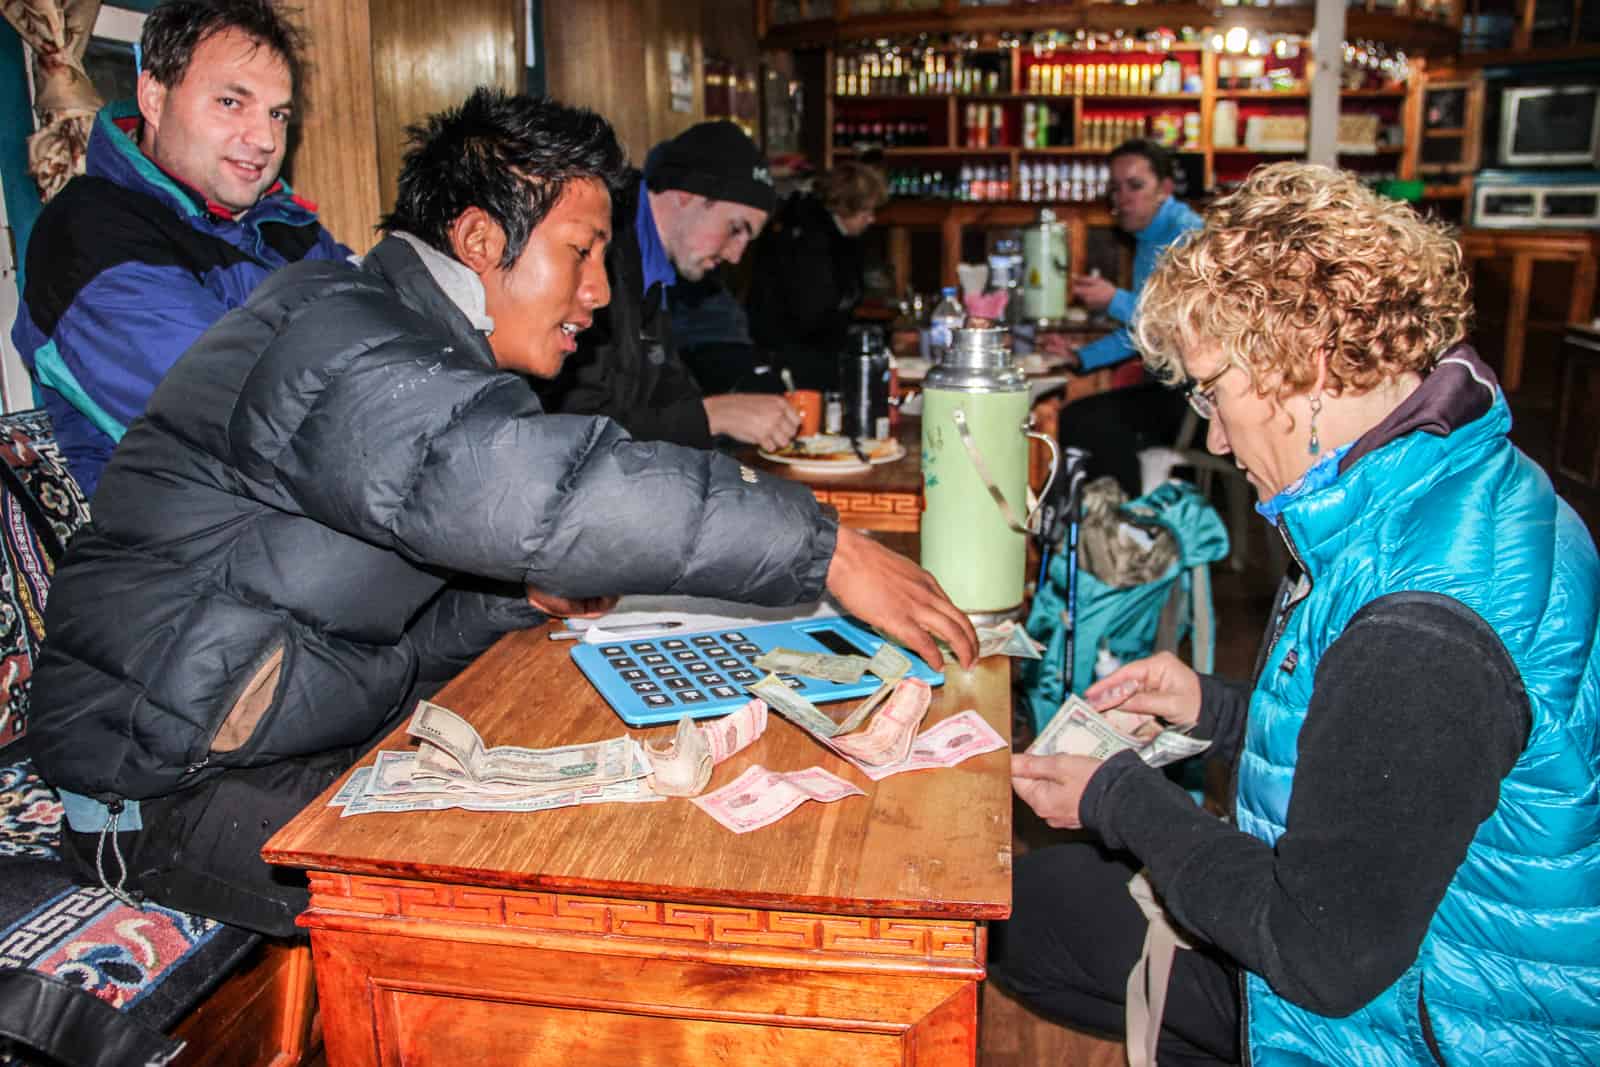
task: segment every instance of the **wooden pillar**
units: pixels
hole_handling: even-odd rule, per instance
[[[290,161],[289,180],[298,193],[317,203],[321,221],[333,235],[359,253],[375,244],[374,228],[381,212],[369,4],[363,0],[304,0],[299,18],[308,35],[307,62],[300,88],[301,113],[298,142]]]

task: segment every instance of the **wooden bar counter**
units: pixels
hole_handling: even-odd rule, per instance
[[[533,814],[445,812],[341,817],[322,796],[266,844],[268,861],[308,869],[313,901],[299,922],[310,931],[330,1067],[413,1064],[582,1065],[753,1064],[970,1065],[976,1057],[978,986],[985,973],[986,922],[1010,912],[1011,818],[1008,751],[991,752],[950,769],[908,773],[873,783],[774,714],[763,739],[717,768],[709,788],[721,787],[754,763],[782,772],[818,765],[859,785],[868,794],[825,805],[809,801],[775,825],[735,836],[683,798],[641,805],[595,805]],[[473,723],[488,745],[554,746],[615,736],[625,729],[544,628],[506,636],[436,697]],[[993,656],[969,672],[952,665],[924,724],[975,707],[1003,737],[1010,729],[1009,661]],[[408,747],[402,728],[380,747]],[[634,733],[665,738],[670,726]]]

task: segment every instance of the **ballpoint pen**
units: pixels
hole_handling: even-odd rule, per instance
[[[609,634],[621,637],[670,630],[683,627],[683,621],[665,621],[628,624],[612,627],[598,627]],[[587,629],[559,629],[549,634],[549,640],[553,641],[582,639]]]

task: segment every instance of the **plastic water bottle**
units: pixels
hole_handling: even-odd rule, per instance
[[[962,328],[965,324],[966,314],[958,298],[958,290],[954,287],[944,287],[942,291],[942,298],[931,314],[929,343],[931,361],[935,364],[943,363],[947,357],[953,338],[953,330]]]
[[[1122,666],[1122,662],[1110,649],[1107,643],[1103,641],[1100,645],[1093,668],[1094,677],[1096,681],[1107,677]]]

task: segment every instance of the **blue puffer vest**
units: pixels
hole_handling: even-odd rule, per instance
[[[1424,1038],[1422,1004],[1445,1060],[1459,1065],[1600,1063],[1600,656],[1597,626],[1600,569],[1593,544],[1573,511],[1556,497],[1545,474],[1507,441],[1510,413],[1497,388],[1490,411],[1444,436],[1414,430],[1357,459],[1332,485],[1295,498],[1279,520],[1311,584],[1302,601],[1292,607],[1256,684],[1238,776],[1237,820],[1241,829],[1272,844],[1284,831],[1302,728],[1319,660],[1359,608],[1388,593],[1415,589],[1453,597],[1480,615],[1498,634],[1525,683],[1533,717],[1527,747],[1502,785],[1498,807],[1479,829],[1430,926],[1415,963],[1390,987],[1348,1018],[1323,1017],[1288,1003],[1253,973],[1245,976],[1247,1038],[1252,1063],[1397,1065],[1435,1062]],[[1419,664],[1419,670],[1449,670],[1449,664]]]

